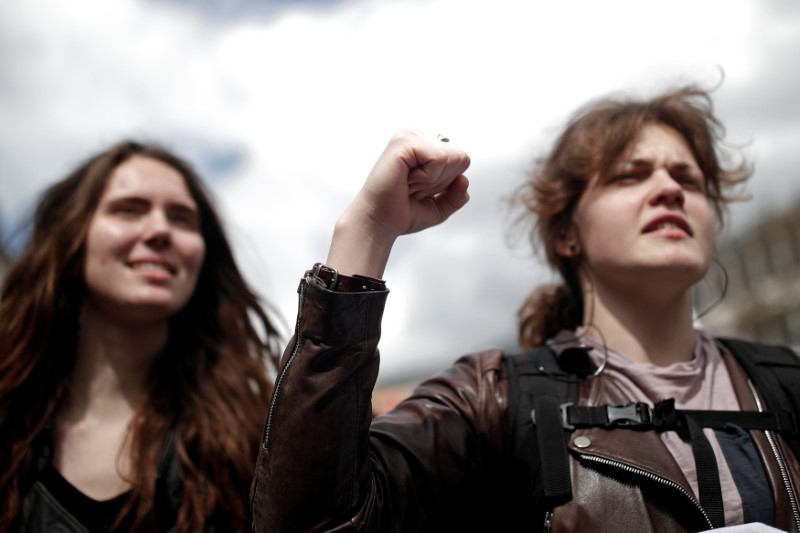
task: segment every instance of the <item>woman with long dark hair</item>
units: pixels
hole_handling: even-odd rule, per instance
[[[239,272],[221,223],[199,177],[188,163],[161,147],[124,141],[93,157],[44,193],[34,214],[32,236],[5,280],[0,303],[0,504],[0,530],[41,531],[96,531],[121,530],[233,531],[249,529],[247,498],[262,420],[261,412],[272,390],[268,367],[276,362],[278,333],[263,306]]]
[[[577,113],[515,197],[534,227],[533,236],[563,280],[559,286],[536,289],[520,311],[521,346],[534,349],[515,356],[491,349],[464,357],[443,373],[419,386],[410,398],[385,415],[370,419],[370,397],[377,374],[381,319],[388,292],[382,274],[396,238],[439,224],[467,203],[467,155],[444,140],[404,131],[392,139],[358,194],[336,224],[326,265],[316,264],[301,281],[297,329],[279,369],[254,483],[252,506],[257,531],[694,531],[753,522],[800,531],[797,407],[800,366],[795,355],[783,348],[717,339],[695,325],[690,291],[709,271],[724,207],[750,173],[746,164],[726,158],[721,125],[714,116],[707,91],[686,87],[645,100],[617,98],[595,101]],[[469,269],[469,264],[450,264],[450,269]]]

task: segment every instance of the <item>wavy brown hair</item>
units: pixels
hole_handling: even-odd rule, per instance
[[[176,524],[179,531],[197,531],[221,519],[228,529],[248,530],[248,493],[259,446],[264,409],[272,390],[269,372],[278,359],[280,336],[262,303],[246,283],[237,266],[218,215],[198,175],[188,163],[159,146],[124,141],[89,159],[63,180],[46,189],[34,213],[31,239],[4,282],[0,304],[0,443],[0,531],[5,531],[19,518],[24,495],[30,484],[35,461],[34,443],[42,436],[68,391],[68,380],[76,358],[78,319],[84,287],[83,266],[88,226],[113,169],[132,156],[145,156],[165,163],[179,171],[198,207],[206,253],[195,291],[187,305],[170,319],[168,344],[153,366],[149,389],[127,431],[132,451],[131,496],[116,523],[137,529],[154,527],[157,465],[168,438],[173,434],[183,493]]]
[[[534,247],[541,246],[544,250],[547,262],[562,276],[562,283],[537,287],[528,297],[519,311],[519,342],[524,349],[540,345],[562,329],[573,329],[583,322],[583,302],[578,276],[578,260],[560,256],[556,250],[556,243],[570,229],[574,210],[591,180],[607,174],[646,125],[656,123],[672,127],[685,138],[705,178],[707,195],[721,225],[728,202],[743,198],[737,190],[749,177],[751,170],[743,158],[734,162],[733,153],[724,143],[724,128],[713,112],[713,105],[709,92],[696,86],[686,86],[646,100],[623,98],[607,98],[591,102],[582,108],[573,116],[547,156],[539,160],[529,178],[511,197],[512,208],[522,209],[517,223],[531,223],[530,238]]]

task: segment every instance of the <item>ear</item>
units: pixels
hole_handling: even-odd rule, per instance
[[[556,239],[555,246],[555,250],[557,254],[563,257],[572,258],[576,257],[580,252],[580,246],[578,242],[577,233],[573,227],[563,231],[563,233]]]

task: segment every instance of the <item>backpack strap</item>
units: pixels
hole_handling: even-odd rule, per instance
[[[744,429],[766,430],[792,434],[798,432],[798,425],[793,414],[786,411],[779,412],[691,410],[674,409],[674,399],[663,400],[652,407],[640,401],[622,405],[576,406],[569,403],[561,406],[561,419],[565,429],[592,427],[603,427],[607,429],[621,428],[662,431],[688,429],[687,417],[702,428],[724,429],[728,424],[734,424]]]
[[[540,347],[518,355],[507,355],[505,359],[509,375],[509,426],[514,456],[524,462],[531,473],[531,492],[537,492],[536,484],[540,479],[545,508],[551,509],[568,502],[572,496],[570,469],[566,441],[571,430],[563,427],[562,418],[562,405],[578,402],[578,387],[581,371],[576,372],[573,368],[562,367],[562,362],[549,347]],[[589,363],[585,350],[574,349],[579,352],[577,359],[585,370]],[[568,361],[576,358],[564,357]]]
[[[800,413],[800,357],[788,347],[751,342],[728,338],[717,338],[718,343],[732,353],[743,367],[765,401],[767,409],[781,416],[792,416],[796,413]],[[796,457],[800,458],[800,428],[796,424],[794,432],[787,431],[782,434]]]

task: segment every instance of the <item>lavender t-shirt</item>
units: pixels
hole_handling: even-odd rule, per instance
[[[604,374],[614,379],[622,390],[633,400],[653,405],[661,400],[674,398],[676,408],[696,410],[741,410],[733,389],[728,372],[717,345],[708,333],[696,328],[697,338],[693,360],[662,367],[648,363],[636,363],[626,356],[609,348]],[[704,432],[715,452],[724,502],[725,520],[727,525],[742,524],[744,519],[742,500],[713,429],[705,428]],[[681,439],[676,431],[665,431],[659,435],[685,475],[695,495],[699,494],[694,456],[689,442]],[[592,337],[580,327],[575,334],[591,347],[590,357],[596,365],[600,365],[605,357],[603,345]]]

